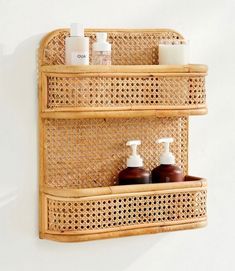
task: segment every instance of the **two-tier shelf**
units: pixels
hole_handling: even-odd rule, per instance
[[[85,32],[92,44],[95,38],[95,32],[102,31],[108,32],[108,38],[112,45],[112,66],[64,66],[64,49],[65,37],[70,34],[66,28],[49,33],[42,41],[39,54],[39,92],[40,158],[40,237],[53,240],[72,242],[177,230],[197,228],[206,225],[206,182],[203,178],[186,176],[183,183],[174,183],[122,186],[116,185],[118,172],[126,167],[126,161],[129,151],[125,146],[126,140],[139,139],[143,142],[139,149],[145,163],[145,167],[150,170],[159,164],[159,156],[162,149],[154,142],[161,137],[172,137],[176,140],[172,145],[172,151],[176,156],[177,165],[183,168],[187,176],[188,170],[188,116],[206,114],[205,78],[208,68],[204,65],[164,66],[158,65],[158,42],[163,39],[182,39],[181,35],[174,31],[166,29],[140,30],[122,30],[90,29]]]

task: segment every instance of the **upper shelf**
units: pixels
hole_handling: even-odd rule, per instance
[[[47,118],[87,118],[94,117],[98,118],[117,117],[174,116],[203,115],[207,113],[205,85],[205,77],[207,73],[207,65],[178,65],[174,66],[158,65],[158,44],[161,39],[173,39],[177,40],[183,38],[179,33],[168,29],[127,29],[123,30],[107,29],[87,29],[84,34],[90,38],[90,44],[95,40],[95,32],[103,31],[108,32],[108,39],[112,44],[112,66],[64,66],[64,42],[69,33],[67,29],[59,29],[48,34],[41,43],[39,55],[40,73],[41,77],[39,88],[41,92],[41,116]]]
[[[124,117],[151,116],[155,115],[160,116],[197,115],[205,114],[207,111],[206,105],[205,78],[208,68],[204,65],[191,65],[180,66],[150,65],[124,65],[102,66],[73,66],[57,65],[41,66],[42,78],[42,107],[43,117],[64,118],[94,117]]]
[[[158,64],[158,42],[164,40],[176,40],[183,39],[182,35],[175,31],[170,29],[85,29],[85,36],[90,38],[90,57],[91,53],[92,44],[95,40],[96,32],[108,32],[108,40],[112,45],[112,65],[151,65]],[[47,34],[41,42],[39,53],[39,62],[40,66],[45,65],[65,65],[65,57],[64,59],[65,49],[65,38],[69,36],[69,29],[58,29]]]

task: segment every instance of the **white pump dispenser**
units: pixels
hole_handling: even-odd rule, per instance
[[[92,50],[92,64],[95,65],[111,65],[111,45],[107,40],[107,33],[103,32],[97,32],[96,35],[96,42],[93,43]]]
[[[107,40],[107,33],[103,32],[97,32],[96,35],[96,40],[97,38],[96,42],[93,43],[93,50],[96,51],[111,51],[111,45]]]
[[[132,153],[127,160],[127,167],[143,167],[143,160],[139,154],[137,152],[137,146],[142,144],[140,140],[131,140],[126,143],[126,145],[131,147],[132,151]]]
[[[158,140],[157,139],[156,143],[164,143],[164,151],[160,156],[160,164],[166,165],[170,165],[175,164],[175,157],[172,152],[170,152],[169,148],[169,144],[173,142],[175,140],[172,138],[162,138]]]

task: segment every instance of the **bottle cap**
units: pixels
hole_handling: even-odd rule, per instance
[[[97,32],[96,35],[96,42],[93,43],[93,50],[96,51],[111,51],[111,45],[108,41],[107,43],[107,33],[103,32]]]
[[[157,139],[156,143],[164,143],[164,151],[160,156],[160,164],[165,164],[169,165],[171,164],[175,164],[175,157],[172,152],[169,151],[169,144],[173,142],[175,140],[172,138],[162,138],[158,140]]]
[[[70,36],[73,37],[78,37],[76,36],[83,37],[84,35],[84,27],[80,24],[76,23],[72,23],[70,27]]]
[[[131,140],[126,143],[126,145],[131,147],[132,151],[132,153],[127,160],[127,167],[143,167],[143,160],[139,154],[137,154],[137,146],[141,144],[141,141],[139,140]]]

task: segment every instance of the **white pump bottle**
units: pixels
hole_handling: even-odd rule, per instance
[[[107,40],[107,33],[103,32],[97,32],[96,35],[96,42],[93,43],[92,50],[92,64],[95,65],[111,65],[111,45]]]

